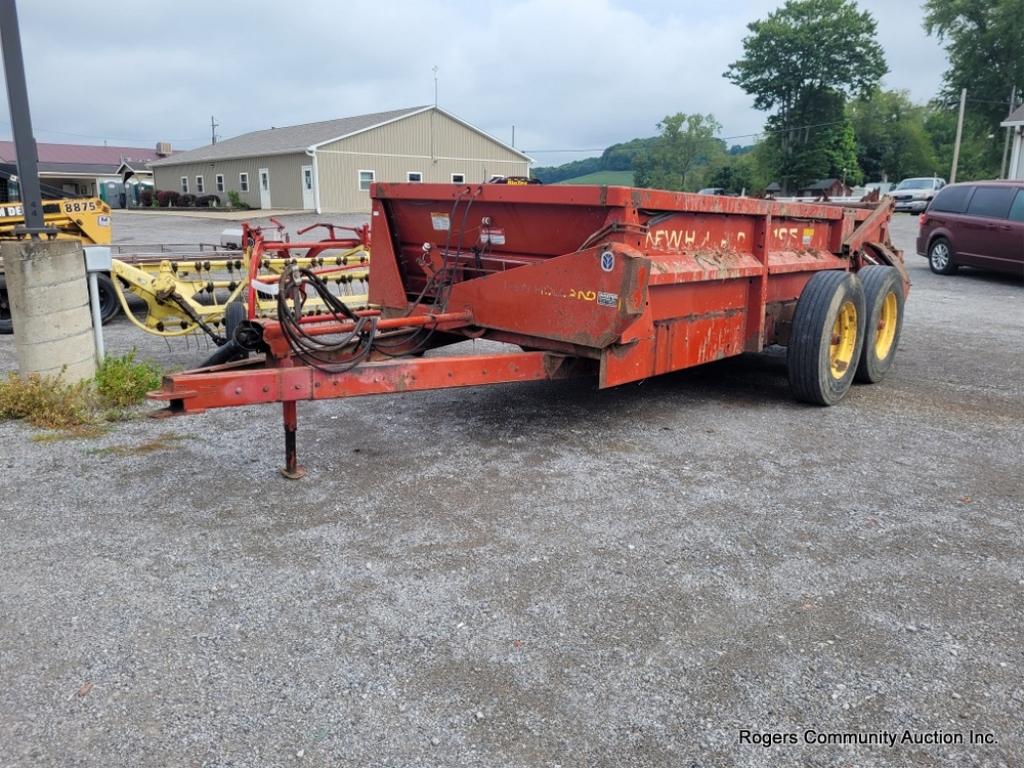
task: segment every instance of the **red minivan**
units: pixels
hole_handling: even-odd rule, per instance
[[[931,270],[937,274],[950,275],[961,265],[1009,273],[1024,277],[1024,181],[981,181],[949,185],[938,192],[920,218],[920,226],[917,242],[917,253],[928,258]]]

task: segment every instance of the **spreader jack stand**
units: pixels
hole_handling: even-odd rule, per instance
[[[302,478],[307,474],[306,469],[297,462],[296,436],[297,430],[297,402],[293,400],[283,402],[283,418],[285,433],[285,454],[286,462],[285,467],[281,469],[281,473],[286,479],[297,480]]]

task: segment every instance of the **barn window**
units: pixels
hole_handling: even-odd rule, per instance
[[[369,191],[370,185],[375,181],[375,171],[371,170],[358,170],[358,187],[360,191]]]
[[[215,178],[216,190],[218,192],[225,192],[225,183],[223,174],[216,174]]]
[[[248,173],[239,173],[239,187],[241,192],[249,192],[249,178]]]
[[[204,187],[204,177],[201,175],[196,175],[196,188],[197,194],[203,194],[205,190]]]
[[[407,182],[422,182],[423,178],[422,172],[418,171],[407,171]]]
[[[459,184],[465,183],[465,173],[451,173],[451,182]]]
[[[180,180],[181,182],[181,191],[184,195],[189,193],[189,184],[187,176],[182,176]]]

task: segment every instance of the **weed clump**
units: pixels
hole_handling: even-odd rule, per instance
[[[136,362],[136,352],[132,351],[120,357],[107,357],[99,368],[94,379],[73,384],[64,381],[62,373],[52,377],[34,374],[23,377],[11,372],[5,379],[0,379],[0,420],[22,420],[36,427],[65,431],[70,434],[84,436],[101,431],[103,422],[125,420],[132,417],[131,407],[142,403],[147,392],[159,386],[162,371],[154,362]]]
[[[44,376],[33,374],[23,378],[11,372],[4,381],[0,381],[0,419],[21,419],[34,426],[51,429],[71,429],[92,422],[91,382],[86,381],[75,384],[64,382],[61,376]]]
[[[139,362],[135,360],[136,354],[134,349],[120,357],[106,357],[99,367],[95,377],[97,393],[105,406],[116,408],[124,408],[141,403],[145,397],[146,393],[158,387],[161,379],[161,370],[155,363],[148,361]]]

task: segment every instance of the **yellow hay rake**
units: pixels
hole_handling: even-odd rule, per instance
[[[218,258],[207,258],[203,253],[184,256],[137,256],[130,261],[113,258],[111,273],[121,308],[132,323],[146,332],[165,337],[178,337],[203,331],[219,344],[225,341],[227,306],[239,302],[245,305],[248,318],[275,317],[277,313],[277,286],[282,274],[291,267],[312,270],[332,287],[333,292],[352,310],[367,309],[367,286],[369,262],[368,235],[365,227],[352,230],[354,237],[338,238],[334,229],[349,229],[323,225],[330,231],[329,240],[288,243],[287,249],[275,250],[273,257],[264,256],[261,239],[253,246],[255,230],[243,225],[242,251],[214,251]],[[326,310],[319,296],[300,298],[303,314],[318,314]]]

